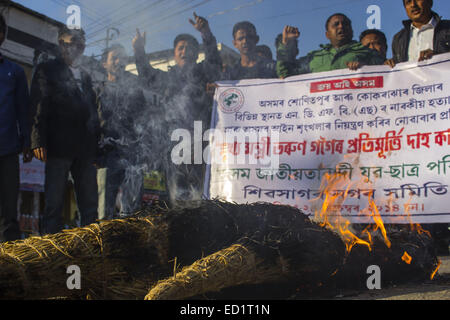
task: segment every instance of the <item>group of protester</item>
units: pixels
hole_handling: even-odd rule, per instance
[[[127,59],[125,49],[117,44],[106,49],[101,59],[107,79],[100,84],[93,84],[90,75],[77,62],[85,47],[84,30],[63,28],[58,35],[60,54],[55,58],[36,65],[29,97],[24,72],[19,66],[2,58],[0,62],[1,98],[0,118],[0,210],[4,225],[4,240],[13,240],[20,236],[17,220],[17,196],[19,184],[19,167],[18,154],[22,152],[25,163],[33,157],[45,162],[45,207],[41,223],[41,233],[55,233],[63,228],[62,213],[65,188],[69,174],[72,176],[82,225],[93,223],[98,219],[112,219],[119,213],[131,213],[139,208],[142,179],[142,162],[140,145],[148,139],[150,145],[144,145],[164,172],[171,205],[179,201],[201,199],[205,166],[201,164],[173,164],[169,154],[173,144],[169,134],[178,127],[193,130],[194,121],[209,123],[212,110],[212,89],[215,81],[260,78],[284,78],[294,75],[347,68],[355,70],[365,65],[394,65],[401,62],[429,59],[434,55],[450,51],[450,21],[441,19],[432,9],[433,0],[402,0],[409,19],[403,22],[404,28],[395,35],[392,45],[393,57],[387,60],[388,45],[384,33],[376,29],[363,31],[355,42],[351,21],[346,15],[339,13],[331,15],[325,22],[325,35],[329,43],[299,58],[298,40],[301,34],[297,27],[286,26],[276,40],[276,62],[267,46],[259,45],[259,37],[255,26],[247,21],[236,23],[232,32],[234,47],[240,52],[240,59],[233,65],[224,65],[217,48],[217,43],[206,19],[194,14],[194,20],[188,20],[201,36],[205,52],[205,61],[197,63],[200,46],[194,35],[181,34],[174,39],[174,57],[176,65],[167,72],[155,69],[150,65],[145,52],[145,34],[138,31],[132,42],[138,73],[137,77],[125,71]],[[119,188],[123,189],[121,212],[117,212],[116,201]],[[160,101],[153,104],[146,93],[147,89],[158,94]],[[4,40],[6,26],[3,20],[0,26],[0,41]],[[139,174],[129,175],[130,170]]]

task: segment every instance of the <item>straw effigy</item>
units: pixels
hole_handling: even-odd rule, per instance
[[[79,299],[182,299],[242,287],[246,285],[277,284],[281,287],[298,288],[322,286],[327,283],[337,285],[349,275],[356,279],[354,285],[359,285],[367,276],[365,263],[383,263],[395,271],[390,276],[395,278],[397,269],[404,273],[416,271],[418,278],[424,278],[437,264],[436,257],[429,248],[429,243],[411,232],[400,235],[390,250],[382,241],[375,243],[370,252],[364,247],[356,247],[349,255],[343,242],[339,235],[312,221],[299,210],[292,207],[260,203],[241,205],[213,200],[187,204],[182,208],[165,209],[157,208],[142,211],[129,218],[101,222],[84,227],[64,231],[60,233],[0,244],[0,299],[45,299],[59,297]],[[68,278],[67,267],[77,265],[81,272],[81,290],[69,290],[66,284]],[[398,255],[406,249],[415,257],[410,265],[403,263]],[[248,298],[253,298],[250,291]]]
[[[154,280],[153,275],[162,272],[158,269],[167,259],[167,237],[164,223],[158,223],[149,218],[131,218],[127,219],[108,221],[41,237],[31,237],[24,240],[3,243],[0,247],[0,298],[15,299],[35,299],[55,297],[90,296],[94,298],[118,299],[143,296],[147,291],[148,287]],[[70,265],[80,266],[82,283],[82,290],[68,290],[66,283],[68,276],[66,272]]]

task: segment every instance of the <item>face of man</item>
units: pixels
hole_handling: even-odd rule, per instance
[[[80,36],[65,34],[59,40],[61,50],[64,60],[70,65],[78,58],[81,56],[84,51],[85,47],[85,39]]]
[[[127,57],[125,50],[121,48],[118,48],[113,50],[108,53],[107,58],[103,65],[106,71],[110,74],[114,75],[118,75],[122,74],[125,70]]]
[[[182,68],[186,66],[187,65],[195,64],[198,57],[198,52],[194,45],[189,42],[190,41],[184,40],[180,40],[182,41],[177,42],[176,46],[174,50],[174,58],[177,65]]]
[[[258,41],[259,43],[259,38],[255,32],[250,31],[243,29],[239,29],[235,34],[233,42],[234,47],[242,54],[249,54],[256,53],[256,48]]]
[[[343,16],[337,15],[331,18],[329,22],[327,27],[326,36],[330,41],[333,47],[338,48],[344,45],[349,43],[353,38],[353,32],[350,21]]]
[[[432,5],[432,0],[404,0],[404,4],[406,12],[409,18],[414,22],[426,24],[430,20],[432,15],[431,11]]]
[[[387,50],[387,46],[384,42],[379,35],[373,33],[369,34],[368,34],[361,39],[362,46],[363,45],[377,51],[386,59]]]

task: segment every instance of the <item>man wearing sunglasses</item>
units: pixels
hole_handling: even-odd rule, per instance
[[[83,69],[79,62],[85,47],[84,31],[80,29],[70,29],[65,27],[60,30],[58,37],[60,51],[56,59],[41,63],[37,67],[31,84],[32,126],[31,147],[36,158],[46,163],[45,176],[45,208],[41,223],[41,234],[60,232],[63,227],[62,213],[64,196],[69,173],[73,178],[76,197],[82,226],[95,222],[97,215],[97,187],[95,162],[99,132],[98,115],[96,109],[96,99],[90,76]]]

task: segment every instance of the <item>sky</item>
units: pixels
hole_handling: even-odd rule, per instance
[[[146,31],[147,39],[146,52],[153,52],[173,48],[173,39],[180,33],[191,33],[201,42],[201,37],[188,21],[193,16],[193,12],[208,19],[212,31],[218,41],[232,48],[232,29],[234,24],[240,21],[247,20],[254,24],[260,37],[260,44],[267,44],[275,55],[274,41],[277,35],[282,32],[284,25],[297,26],[301,33],[299,41],[300,56],[305,55],[310,51],[318,49],[320,45],[328,42],[325,36],[325,21],[332,14],[338,12],[344,13],[352,20],[354,39],[358,40],[360,33],[368,28],[368,23],[373,22],[373,12],[367,13],[369,7],[376,5],[380,10],[379,27],[386,34],[389,46],[387,57],[391,57],[391,44],[393,36],[403,27],[401,21],[407,19],[402,0],[241,0],[79,0],[14,0],[18,3],[61,22],[65,23],[70,15],[66,11],[70,5],[78,5],[81,10],[81,25],[87,35],[87,44],[86,55],[99,55],[106,46],[105,40],[108,28],[116,28],[120,34],[110,31],[114,38],[110,43],[118,42],[124,45],[130,55],[132,54],[131,43],[138,27],[141,31]],[[433,10],[445,18],[450,18],[450,0],[434,0]]]

